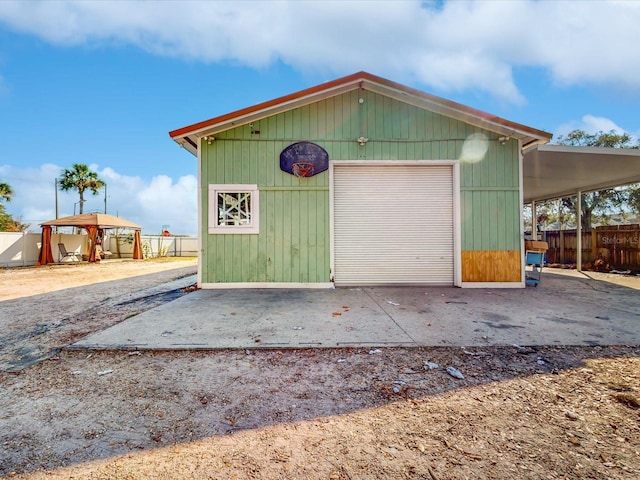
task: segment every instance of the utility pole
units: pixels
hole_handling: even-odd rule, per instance
[[[54,180],[55,196],[55,218],[58,219],[59,217],[58,193],[58,181],[57,176]],[[55,233],[58,233],[58,228],[56,225],[55,229]]]
[[[58,179],[56,178],[54,179],[55,197],[55,211],[56,219],[60,218],[59,217],[58,195]]]
[[[104,214],[107,214],[107,185],[105,182],[104,187]]]

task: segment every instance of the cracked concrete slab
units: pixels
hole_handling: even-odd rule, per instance
[[[366,287],[329,290],[282,289],[198,290],[135,316],[75,343],[72,348],[202,349],[343,347],[424,346],[549,345],[640,345],[640,279],[629,286],[617,285],[600,276],[560,272],[544,274],[540,287],[521,289],[462,289],[443,287]]]

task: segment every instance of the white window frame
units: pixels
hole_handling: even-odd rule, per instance
[[[209,205],[208,214],[208,234],[259,234],[259,192],[257,184],[209,184],[209,194],[208,201]],[[218,225],[218,193],[248,193],[251,197],[249,217],[251,222],[246,225]]]

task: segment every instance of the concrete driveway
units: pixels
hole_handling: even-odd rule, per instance
[[[622,277],[609,274],[581,274],[574,271],[544,271],[541,286],[522,289],[472,289],[417,287],[380,287],[338,288],[334,290],[199,290],[131,318],[75,343],[72,348],[189,349],[351,347],[421,346],[550,345],[640,345],[640,277]]]

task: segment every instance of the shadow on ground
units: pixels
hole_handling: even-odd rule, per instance
[[[4,393],[0,408],[1,473],[47,470],[104,459],[139,465],[134,456],[120,461],[113,457],[177,445],[183,445],[185,455],[193,442],[279,425],[295,428],[301,422],[341,422],[340,417],[356,414],[367,417],[375,443],[395,442],[392,431],[411,434],[425,427],[418,418],[398,420],[384,408],[398,403],[398,410],[418,405],[429,413],[430,428],[440,425],[434,441],[462,442],[454,429],[461,420],[466,426],[483,424],[482,430],[521,431],[515,446],[543,448],[554,438],[527,438],[537,428],[554,428],[564,432],[573,422],[564,415],[569,410],[582,417],[597,415],[597,405],[585,405],[585,398],[601,403],[605,395],[618,413],[606,428],[612,439],[625,435],[633,443],[639,434],[627,430],[637,419],[637,411],[614,400],[618,392],[637,392],[639,347],[492,347],[480,349],[442,348],[334,349],[143,353],[131,355],[126,352],[65,352],[16,375],[3,374]],[[600,362],[601,372],[589,360],[607,358],[621,360],[616,370]],[[453,367],[465,376],[461,380],[447,373],[447,367]],[[364,433],[356,428],[352,443]],[[425,362],[438,363],[433,369]],[[527,411],[526,417],[513,413]]]
[[[284,478],[293,471],[304,478],[400,478],[411,464],[414,478],[453,478],[450,473],[487,478],[514,478],[509,466],[517,465],[520,478],[538,478],[547,472],[565,472],[567,478],[626,478],[640,462],[632,447],[640,442],[637,426],[640,347],[631,341],[609,346],[481,345],[379,348],[375,346],[313,349],[223,349],[212,351],[66,350],[14,373],[0,372],[3,394],[0,398],[0,475],[24,474],[24,478],[133,478],[183,475],[186,470],[196,478],[208,475],[247,478]],[[578,319],[571,305],[582,305],[580,315],[614,317],[614,313],[637,320],[637,290],[588,279],[555,279],[533,290],[483,292],[449,289],[437,308],[456,309],[452,315],[465,316],[462,307],[472,309],[477,298],[485,298],[482,309],[497,303],[496,294],[517,296],[536,318],[557,301],[566,301],[556,318]],[[171,281],[124,293],[119,286],[93,292],[100,300],[93,310],[86,305],[74,312],[65,302],[86,290],[61,292],[45,299],[59,314],[61,337],[38,331],[39,318],[32,320],[33,342],[49,353],[76,338],[80,331],[96,331],[155,305],[171,305],[170,298],[186,299],[174,283],[190,284],[191,277],[173,277]],[[417,315],[422,311],[414,291],[397,305],[386,303],[386,294],[375,298],[387,309],[404,306],[403,316]],[[554,322],[575,329],[585,328],[582,323]],[[446,368],[454,367],[464,378],[455,378]],[[103,292],[115,289],[121,294],[113,297]],[[433,323],[440,314],[430,310]]]

